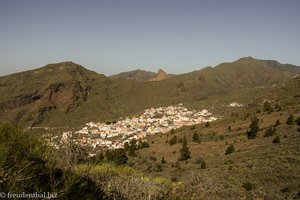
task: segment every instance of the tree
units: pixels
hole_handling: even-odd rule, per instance
[[[196,131],[193,135],[193,141],[197,141],[195,142],[199,141],[199,135]]]
[[[177,137],[175,134],[169,141],[169,143],[171,146],[177,143]]]
[[[129,144],[130,143],[126,142],[125,141],[124,146],[125,151],[128,151],[129,149]]]
[[[276,143],[280,143],[280,139],[278,135],[273,139],[273,141],[271,142]]]
[[[161,164],[165,164],[166,162],[164,158],[165,157],[162,157],[161,162]]]
[[[279,120],[277,119],[276,123],[275,123],[274,127],[276,127],[281,124]]]
[[[295,124],[294,117],[292,114],[288,117],[286,124],[289,125],[294,125]]]
[[[181,150],[180,151],[180,155],[181,155],[179,159],[180,160],[187,160],[191,158],[190,155],[189,147],[187,145],[187,141],[185,136],[184,136]]]
[[[274,127],[273,129],[272,126],[270,126],[269,129],[266,130],[264,137],[269,137],[273,135],[274,135],[275,131],[276,133],[276,128]]]
[[[206,128],[210,127],[210,122],[206,122],[205,126]]]
[[[129,146],[128,155],[131,156],[136,156],[136,153],[135,152],[137,148],[137,144],[135,143],[137,143],[136,139],[132,139],[129,144],[131,144]]]
[[[255,116],[252,120],[251,124],[250,125],[250,130],[247,131],[247,135],[248,139],[253,139],[255,138],[257,133],[259,130],[259,119]]]
[[[225,155],[228,155],[234,152],[234,146],[231,144],[226,150]]]
[[[109,161],[113,161],[113,155],[112,151],[109,150],[108,149],[105,153],[106,160]]]
[[[121,165],[126,163],[128,159],[126,155],[126,153],[124,149],[122,148],[118,149],[115,149],[113,152],[113,160],[116,165]]]
[[[298,126],[300,126],[300,117],[297,117],[297,119],[295,121]]]

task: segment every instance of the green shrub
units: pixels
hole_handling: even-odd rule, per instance
[[[164,158],[165,157],[162,157],[161,162],[161,164],[165,164],[166,162]]]
[[[246,183],[243,183],[242,187],[247,191],[249,191],[255,188],[254,186],[255,185],[249,182],[244,182]]]
[[[228,155],[233,153],[234,151],[234,146],[231,144],[226,150],[225,155]]]
[[[279,126],[281,124],[279,120],[277,118],[277,120],[274,126],[275,127]]]
[[[300,126],[300,117],[297,117],[297,119],[295,121],[298,126]]]
[[[180,151],[180,155],[181,155],[179,159],[180,160],[187,160],[191,158],[190,155],[189,147],[187,145],[187,141],[185,136],[184,136],[181,150]]]
[[[273,141],[271,142],[276,143],[280,143],[280,139],[278,135],[273,139]]]
[[[193,135],[192,139],[194,140],[192,141],[198,142],[199,140],[199,135],[196,131]]]
[[[272,126],[270,126],[269,129],[266,130],[264,137],[269,137],[275,134],[276,132],[276,128],[274,127],[273,129]]]
[[[293,115],[291,114],[288,118],[286,124],[289,125],[294,125],[295,123],[295,121]]]
[[[169,141],[170,146],[171,146],[177,143],[177,137],[175,134]]]
[[[252,120],[252,121],[250,125],[250,130],[247,131],[247,135],[248,139],[254,139],[256,137],[257,133],[259,130],[259,119],[255,116]]]

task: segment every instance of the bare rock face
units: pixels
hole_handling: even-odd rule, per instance
[[[156,75],[157,76],[151,79],[149,80],[151,81],[159,81],[167,79],[170,77],[166,72],[161,69],[159,69]]]

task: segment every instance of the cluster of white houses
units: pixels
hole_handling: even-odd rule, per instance
[[[166,133],[172,129],[176,129],[186,125],[191,125],[214,121],[217,117],[212,117],[208,110],[196,111],[197,110],[191,111],[179,104],[178,106],[170,106],[166,107],[152,108],[145,110],[143,114],[139,117],[127,118],[114,123],[99,123],[89,122],[80,130],[73,133],[71,132],[63,132],[62,141],[71,139],[76,143],[84,146],[88,146],[94,149],[109,148],[107,149],[123,148],[125,142],[129,142],[133,139],[140,140],[144,140],[149,135],[153,135],[161,133]]]

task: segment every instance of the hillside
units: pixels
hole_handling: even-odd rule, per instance
[[[138,69],[139,70],[128,71],[130,72],[124,72],[114,75],[110,76],[110,78],[117,79],[121,79],[138,81],[145,82],[156,81],[160,81],[168,78],[174,75],[168,74],[166,72],[161,69],[159,69],[157,73],[152,72]]]
[[[247,88],[260,87],[268,87],[276,84],[280,84],[291,79],[295,74],[288,71],[272,68],[265,63],[254,58],[246,57],[230,63],[225,63],[213,68],[205,68],[201,70],[174,76],[164,80],[149,82],[139,82],[131,80],[115,79],[90,71],[77,64],[70,62],[51,64],[38,69],[6,76],[0,78],[0,119],[9,121],[21,126],[78,126],[90,121],[94,121],[115,120],[119,118],[136,114],[147,108],[180,103],[185,103],[186,106],[193,105],[201,105],[202,101],[207,99],[213,95],[223,95],[234,91],[238,92]]]
[[[290,72],[299,74],[300,72],[300,67],[295,65],[287,64],[282,64],[275,60],[260,60],[266,63],[268,65],[276,69],[285,70],[283,71],[288,71]]]
[[[127,72],[124,72],[110,76],[110,78],[117,79],[123,79],[139,81],[148,81],[152,78],[156,77],[156,73],[148,71],[138,69],[136,70],[131,71]]]

